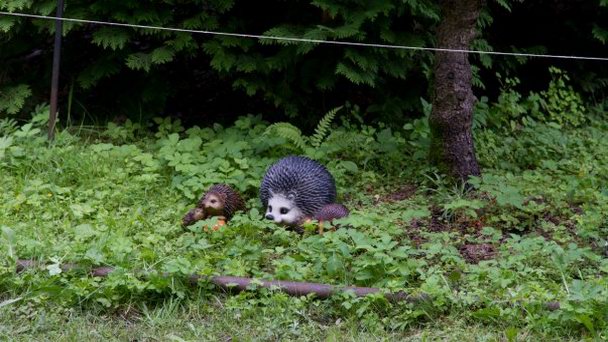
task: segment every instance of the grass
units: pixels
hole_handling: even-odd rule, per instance
[[[5,122],[0,126],[0,188],[0,300],[0,337],[13,340],[76,340],[98,338],[124,340],[573,340],[606,338],[608,291],[606,249],[608,197],[608,144],[604,120],[592,119],[583,127],[557,127],[553,124],[528,122],[524,126],[506,130],[483,128],[476,130],[477,149],[485,176],[472,180],[476,191],[466,192],[423,163],[424,131],[397,132],[381,127],[335,127],[316,149],[294,145],[291,140],[306,146],[309,138],[262,136],[269,124],[247,116],[228,128],[182,130],[178,123],[165,120],[154,131],[131,124],[78,133],[61,132],[52,147],[47,147],[38,122],[18,128]],[[337,181],[341,198],[352,210],[352,216],[342,220],[340,229],[320,236],[311,232],[300,236],[261,219],[257,187],[267,165],[288,153],[308,153],[328,166]],[[380,296],[357,299],[345,293],[323,302],[312,298],[294,298],[269,290],[251,291],[235,295],[221,294],[206,281],[190,287],[184,279],[190,274],[229,275],[322,282],[338,285],[358,285],[429,294],[431,301],[420,304],[389,303]],[[202,222],[184,231],[179,225],[180,219],[205,188],[216,182],[227,182],[238,188],[248,200],[248,210],[236,216],[226,229],[206,234],[201,232]],[[110,265],[118,268],[108,278],[94,278],[83,272],[63,272],[58,265],[71,261],[88,267]],[[34,259],[46,263],[47,268],[15,274],[15,259]],[[545,303],[559,301],[560,310],[548,310]],[[137,270],[146,270],[148,277],[140,277]]]
[[[310,319],[316,314],[307,310],[299,314],[279,318],[285,323],[276,325],[277,317],[261,309],[257,315],[243,319],[237,312],[223,308],[222,303],[227,298],[217,297],[215,306],[204,301],[191,300],[186,303],[170,300],[153,309],[126,306],[112,313],[92,311],[88,308],[51,309],[47,310],[7,309],[0,310],[0,318],[4,322],[0,330],[0,339],[13,341],[50,340],[91,340],[95,339],[131,341],[198,341],[203,340],[226,341],[275,340],[326,341],[384,341],[388,340],[423,341],[501,341],[514,334],[518,341],[528,340],[533,341],[580,341],[580,334],[565,335],[534,331],[524,328],[509,332],[495,326],[471,322],[462,317],[446,317],[402,331],[390,331],[362,326],[356,319],[336,319],[329,322]]]

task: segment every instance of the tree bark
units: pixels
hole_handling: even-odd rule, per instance
[[[478,176],[480,171],[476,158],[472,134],[472,126],[473,110],[476,99],[472,91],[471,82],[472,75],[467,53],[438,51],[436,54],[434,82],[434,94],[429,122],[431,130],[431,138],[430,161],[442,170],[458,180],[466,182],[471,175]],[[482,7],[485,1],[481,0],[441,0],[442,19],[437,30],[437,45],[441,48],[468,50],[476,34],[476,23]]]

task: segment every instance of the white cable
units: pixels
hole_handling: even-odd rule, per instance
[[[291,37],[268,36],[262,35],[234,33],[213,31],[185,29],[177,28],[133,24],[110,22],[71,18],[64,17],[60,18],[50,16],[0,11],[0,15],[41,19],[58,20],[70,22],[84,23],[114,26],[138,28],[202,34],[212,35],[237,37],[285,41],[308,43],[368,47],[408,50],[465,53],[525,57],[567,59],[608,61],[608,58],[602,57],[577,56],[563,55],[536,54],[530,53],[505,52],[440,48],[436,48],[396,45],[384,44],[364,43],[344,41],[328,41],[322,40]]]

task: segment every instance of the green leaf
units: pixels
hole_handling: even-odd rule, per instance
[[[344,271],[344,265],[341,259],[336,254],[332,254],[329,258],[327,262],[327,270],[330,275],[334,275],[338,274],[342,271]]]
[[[24,84],[20,85],[0,88],[0,113],[3,111],[9,114],[15,114],[19,112],[24,105],[26,99],[32,95],[32,92],[29,86]]]
[[[362,85],[362,84],[371,86],[375,86],[375,83],[377,75],[374,73],[367,72],[360,70],[356,70],[355,67],[348,65],[344,63],[338,63],[336,70],[336,74],[341,75],[353,83],[357,85]]]
[[[96,298],[96,301],[101,304],[105,307],[107,308],[111,307],[111,301],[106,298]]]
[[[594,25],[592,31],[593,36],[604,44],[608,41],[608,30],[605,29],[597,25]]]
[[[587,315],[579,315],[576,317],[577,321],[578,321],[583,324],[588,331],[595,336],[596,334],[595,328],[593,322],[589,316]]]
[[[499,308],[495,307],[491,307],[487,308],[484,308],[476,311],[472,313],[473,317],[485,320],[494,320],[498,318],[499,318],[501,313]]]
[[[315,133],[310,139],[312,147],[319,147],[326,136],[329,132],[331,123],[334,118],[339,110],[343,108],[341,106],[331,110],[320,120],[315,129]]]
[[[511,7],[508,0],[495,0],[495,2],[508,11],[511,12]]]
[[[6,10],[9,12],[13,12],[22,10],[28,8],[32,5],[32,0],[3,0],[0,4],[0,9]]]
[[[284,138],[293,144],[297,148],[301,150],[305,148],[307,144],[304,139],[304,138],[300,129],[289,123],[280,122],[268,126],[263,135],[266,136],[276,135]]]
[[[511,205],[517,208],[523,208],[524,197],[520,194],[518,189],[510,186],[506,186],[502,188],[500,192],[496,194],[496,200],[498,204],[502,206],[507,205]]]
[[[149,54],[141,53],[136,53],[128,56],[126,60],[126,65],[130,68],[134,70],[143,70],[149,72],[151,68],[152,63],[152,59]]]
[[[13,17],[5,16],[0,16],[0,31],[7,33],[8,33],[13,26],[14,26],[17,21],[17,19]]]
[[[12,137],[8,136],[3,136],[1,137],[0,138],[0,160],[2,160],[4,158],[6,149],[7,149],[12,145],[13,139]]]
[[[122,28],[110,27],[103,27],[93,33],[92,42],[99,46],[103,47],[105,49],[109,48],[113,50],[123,49],[126,44],[129,40],[130,36],[126,29]]]
[[[340,166],[346,170],[354,174],[358,172],[359,169],[357,165],[353,162],[344,160],[345,161],[340,161]]]
[[[519,333],[519,329],[518,329],[515,327],[508,327],[505,331],[505,337],[506,337],[508,342],[515,342],[517,341],[517,337]]]
[[[151,56],[151,62],[155,64],[162,64],[167,63],[172,61],[174,57],[174,52],[171,50],[165,47],[160,47],[152,51]]]
[[[80,239],[80,240],[88,238],[96,235],[96,232],[90,224],[82,224],[75,227],[74,228],[74,234],[76,239]]]
[[[45,267],[45,269],[49,271],[49,275],[54,276],[62,273],[62,270],[59,263],[54,263]]]

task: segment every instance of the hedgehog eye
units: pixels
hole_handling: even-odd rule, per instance
[[[272,212],[272,206],[268,206],[268,211],[271,212]]]
[[[280,209],[280,214],[284,215],[288,213],[289,211],[289,209],[284,207]]]
[[[218,201],[214,199],[210,201],[212,204],[216,203]]]

